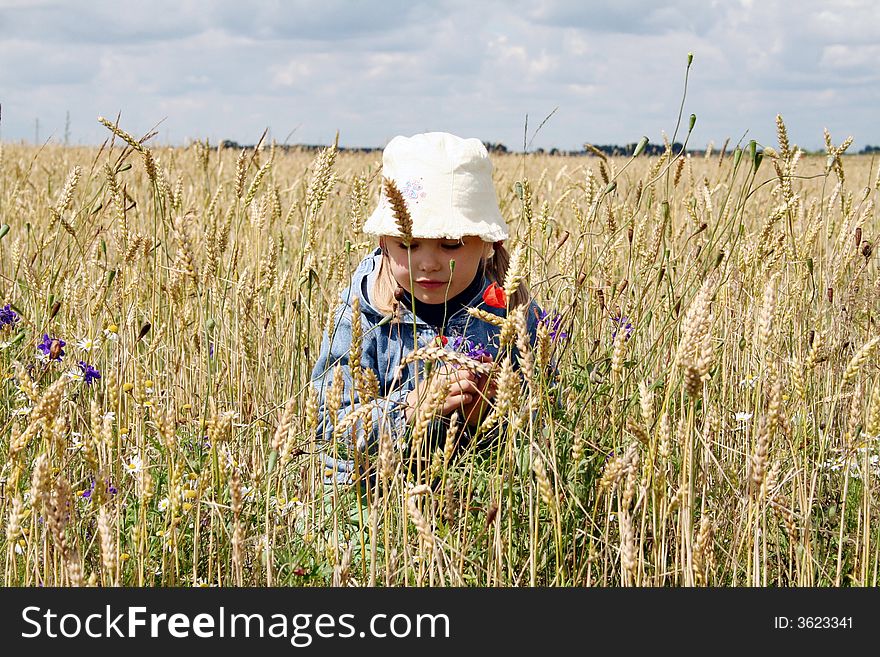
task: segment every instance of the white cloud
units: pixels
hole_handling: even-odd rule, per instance
[[[837,44],[823,47],[820,63],[824,66],[834,69],[870,69],[877,71],[877,64],[880,59],[880,44],[863,45],[859,44],[855,45]],[[874,77],[875,82],[880,76],[880,71]]]
[[[693,143],[738,139],[745,131],[759,140],[773,141],[775,113],[783,113],[793,136],[805,147],[819,147],[824,125],[856,137],[856,145],[880,142],[880,129],[873,116],[880,101],[878,78],[880,4],[871,0],[804,0],[795,11],[783,0],[739,1],[675,0],[661,4],[646,0],[596,1],[457,0],[356,3],[338,0],[244,3],[234,0],[165,0],[121,6],[108,0],[69,2],[5,2],[0,3],[0,100],[3,105],[3,139],[33,138],[35,118],[40,118],[42,136],[63,131],[65,112],[70,109],[73,140],[94,142],[107,136],[94,117],[122,113],[123,126],[141,134],[160,122],[160,140],[179,141],[193,136],[253,143],[267,125],[279,139],[295,129],[294,141],[328,143],[338,128],[343,145],[383,145],[394,134],[441,128],[520,148],[526,113],[532,127],[558,106],[532,146],[578,148],[584,143],[626,143],[646,134],[655,142],[674,129],[684,78],[686,52],[695,51],[685,112],[699,115]]]
[[[273,71],[272,82],[276,85],[282,87],[294,87],[307,81],[310,77],[312,72],[312,68],[307,62],[298,60],[291,60],[285,64],[271,67]]]

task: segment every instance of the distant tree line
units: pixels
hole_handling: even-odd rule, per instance
[[[638,143],[634,142],[624,145],[590,145],[581,150],[563,150],[556,148],[545,149],[537,148],[533,152],[539,154],[570,156],[597,156],[597,151],[608,156],[632,156]],[[286,151],[316,152],[326,147],[324,145],[302,144],[288,144],[280,145],[276,144],[276,148]],[[381,147],[344,147],[340,146],[338,150],[342,152],[359,153],[370,153],[383,151]],[[489,142],[483,142],[489,153],[507,154],[511,153],[507,146],[501,143]],[[651,156],[658,156],[664,152],[667,147],[663,144],[648,143],[642,153]],[[224,140],[219,143],[222,148],[243,149],[252,149],[255,145],[243,145],[231,140]],[[858,154],[880,153],[880,146],[866,145]],[[684,149],[684,145],[679,142],[675,142],[670,145],[674,154],[680,154]],[[705,155],[705,149],[688,149],[687,153],[694,155]],[[815,154],[821,154],[825,151],[816,151]]]

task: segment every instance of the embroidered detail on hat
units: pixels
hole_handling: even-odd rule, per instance
[[[418,204],[420,200],[426,198],[427,194],[424,190],[421,182],[422,178],[417,180],[411,180],[407,181],[401,190],[403,197]]]

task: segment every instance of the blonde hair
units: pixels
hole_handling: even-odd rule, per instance
[[[383,251],[380,267],[377,277],[370,291],[370,300],[373,306],[382,313],[388,315],[393,315],[398,302],[397,297],[399,286],[386,262],[389,256]],[[485,260],[485,274],[489,281],[502,285],[506,276],[510,260],[510,255],[501,242],[494,242],[494,255]],[[520,305],[528,304],[532,298],[525,283],[521,283],[507,305],[510,310]]]

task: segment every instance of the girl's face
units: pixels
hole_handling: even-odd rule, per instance
[[[484,241],[478,236],[465,236],[461,240],[412,238],[409,253],[401,238],[386,236],[381,241],[386,251],[393,276],[399,285],[409,292],[416,300],[425,303],[438,304],[454,297],[468,287],[479,268],[480,262],[492,248],[492,244]],[[450,261],[454,261],[454,270],[450,265]]]

